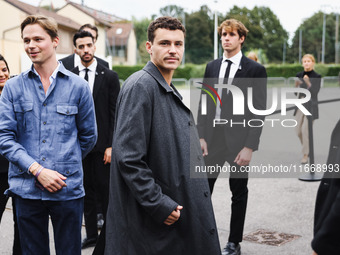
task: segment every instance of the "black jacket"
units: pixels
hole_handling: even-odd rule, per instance
[[[312,84],[310,88],[308,90],[310,91],[311,95],[311,105],[312,109],[310,110],[308,107],[308,103],[303,104],[312,114],[313,120],[318,119],[319,117],[318,103],[318,99],[317,96],[320,89],[321,83],[321,75],[320,75],[313,70],[310,72],[305,73],[304,71],[300,72],[296,75],[302,82],[302,83],[299,88],[303,88],[307,89],[307,85],[304,81],[303,78],[306,73],[310,79],[311,84]],[[304,95],[299,93],[298,98],[304,97]],[[294,116],[295,116],[297,109],[297,107],[294,112]]]
[[[262,127],[252,127],[248,125],[248,121],[254,119],[259,119],[263,120],[265,116],[259,116],[252,113],[248,108],[247,104],[248,92],[248,88],[253,88],[253,104],[255,109],[260,110],[266,110],[267,80],[267,76],[265,68],[258,63],[242,55],[240,66],[235,75],[232,84],[240,88],[244,96],[244,114],[240,115],[233,115],[233,97],[230,92],[227,96],[224,91],[222,96],[221,119],[225,119],[229,122],[225,126],[225,138],[227,142],[228,149],[232,152],[237,154],[242,149],[245,147],[251,148],[255,152],[258,148]],[[200,138],[204,138],[208,145],[208,150],[211,145],[212,135],[214,131],[213,126],[213,121],[215,117],[216,107],[212,99],[208,98],[207,101],[207,115],[201,115],[201,102],[199,105],[197,124],[197,126]],[[209,84],[212,88],[218,81],[219,73],[222,61],[222,57],[207,64],[203,83]],[[231,120],[234,123],[244,123],[246,124],[230,126]],[[252,125],[260,125],[258,124],[252,123]],[[215,100],[217,95],[213,94],[215,98]],[[205,94],[204,90],[201,94]]]
[[[340,158],[340,121],[339,121],[332,133],[331,142],[327,161],[328,171],[324,176],[320,184],[317,196],[315,208],[314,231],[314,238],[312,242],[312,248],[319,255],[340,255],[340,178],[339,170]]]
[[[117,73],[113,71],[106,68],[98,63],[97,65],[94,84],[93,90],[93,94],[95,109],[97,125],[98,135],[97,143],[92,151],[95,152],[95,151],[104,152],[106,148],[111,147],[114,128],[114,124],[116,104],[117,99],[120,89],[120,85]],[[79,68],[77,67],[71,71],[79,76]]]
[[[66,57],[59,60],[60,61],[61,61],[66,69],[70,71],[74,68],[75,68],[74,63],[74,53]],[[98,63],[109,69],[111,69],[108,62],[102,59],[95,56],[96,59]]]

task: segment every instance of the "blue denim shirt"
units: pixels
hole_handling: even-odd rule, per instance
[[[97,130],[93,100],[89,87],[86,81],[65,69],[62,63],[58,68],[46,95],[39,77],[33,68],[7,81],[0,99],[0,152],[10,161],[9,174],[9,189],[5,192],[10,195],[15,194],[26,199],[34,199],[62,201],[84,197],[82,159],[94,147],[97,137]],[[67,177],[66,182],[67,186],[55,193],[51,193],[46,190],[39,189],[35,184],[35,177],[27,170],[33,162],[37,162],[46,168],[55,170]]]

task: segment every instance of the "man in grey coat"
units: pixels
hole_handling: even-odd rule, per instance
[[[196,167],[204,164],[196,128],[190,110],[183,104],[181,96],[171,82],[174,71],[180,64],[184,50],[185,29],[177,19],[169,17],[161,17],[152,22],[148,29],[148,41],[145,46],[152,59],[143,69],[130,76],[124,84],[117,101],[116,124],[113,142],[112,162],[111,166],[109,207],[107,212],[106,241],[105,254],[126,255],[164,255],[183,254],[216,255],[221,253],[207,179],[190,177],[190,171]]]

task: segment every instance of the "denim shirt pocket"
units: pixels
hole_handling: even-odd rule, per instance
[[[19,133],[20,132],[28,132],[33,130],[33,119],[34,121],[33,114],[33,102],[20,102],[18,103],[14,103],[14,110],[17,121],[17,125]]]
[[[83,188],[83,178],[82,163],[80,162],[70,162],[72,163],[66,162],[68,163],[62,162],[57,162],[55,165],[55,170],[67,178],[65,182],[67,185],[66,189],[68,193],[74,195],[80,192],[82,192]]]
[[[57,106],[58,120],[60,127],[57,132],[59,133],[57,134],[70,134],[76,128],[75,117],[78,113],[78,106],[76,105],[62,104],[58,104]]]

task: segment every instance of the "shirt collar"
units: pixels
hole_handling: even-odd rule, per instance
[[[241,61],[242,55],[242,51],[239,51],[237,54],[230,58],[226,58],[224,54],[223,53],[223,58],[222,62],[227,61],[225,60],[229,60],[233,62],[233,64],[237,64],[235,65],[239,66]]]
[[[56,68],[53,72],[49,79],[50,79],[50,83],[54,82],[52,81],[55,80],[58,72],[61,71],[61,67],[60,69],[61,66],[59,61],[57,62],[58,64]],[[32,63],[31,69],[30,71],[34,73],[40,78],[41,78],[40,76],[34,67],[34,66]]]
[[[94,57],[94,60],[92,64],[88,67],[87,67],[90,71],[95,72],[97,67],[97,61]],[[79,72],[83,71],[83,70],[87,68],[80,62],[79,67]]]

